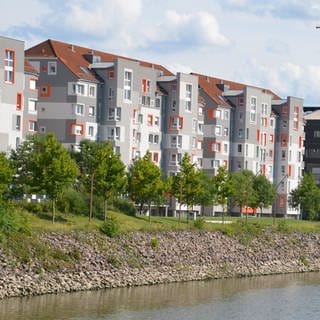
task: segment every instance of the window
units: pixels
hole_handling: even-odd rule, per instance
[[[282,160],[285,160],[286,158],[286,151],[285,150],[281,150],[281,156]]]
[[[215,126],[215,135],[220,136],[221,136],[222,131],[222,127],[220,126]]]
[[[83,135],[83,126],[84,125],[80,124],[73,123],[71,126],[71,135],[75,135],[79,136]]]
[[[83,84],[79,84],[73,83],[72,86],[72,94],[79,95],[83,95],[81,96],[85,95],[85,85]]]
[[[199,121],[198,126],[198,133],[201,134],[203,133],[203,123],[200,123]]]
[[[225,110],[224,113],[224,119],[227,120],[229,119],[229,111]]]
[[[43,97],[49,97],[50,95],[50,85],[48,84],[44,84],[40,85],[40,96]]]
[[[159,126],[159,120],[160,122],[159,117],[160,116],[155,116],[154,119],[154,124],[155,126]]]
[[[109,108],[108,111],[108,120],[112,120],[119,121],[121,120],[121,109],[120,107],[116,107],[114,108]]]
[[[42,126],[40,128],[39,126],[39,131],[41,134],[45,134],[46,132],[46,127]]]
[[[269,140],[272,144],[274,141],[274,136],[275,135],[271,134],[269,136]]]
[[[159,159],[159,153],[158,152],[154,152],[153,155],[153,161],[157,163],[158,163]]]
[[[195,149],[196,147],[196,138],[194,137],[192,137],[192,149]]]
[[[20,130],[21,128],[21,117],[22,116],[18,115],[16,117],[16,130]]]
[[[229,131],[228,127],[225,127],[223,130],[223,134],[224,136],[228,136]]]
[[[275,124],[274,119],[275,118],[270,118],[270,127],[273,128],[274,128],[274,122]]]
[[[96,90],[95,86],[91,86],[90,84],[89,89],[89,96],[91,97],[95,97],[96,93],[95,95],[95,88]]]
[[[211,150],[214,152],[220,152],[221,150],[221,143],[217,142],[213,142],[211,146]]]
[[[217,119],[221,119],[222,111],[218,109],[216,110],[215,111],[215,116]]]
[[[238,130],[238,138],[243,138],[243,129],[241,128],[239,129]]]
[[[190,111],[191,112],[192,93],[192,85],[190,84],[186,84],[186,88],[185,103],[185,109],[186,111]]]
[[[150,91],[151,85],[151,81],[148,79],[142,79],[142,92],[145,93],[150,93],[151,89]]]
[[[160,108],[161,104],[161,102],[160,98],[156,98],[155,101],[155,106],[156,108]]]
[[[298,130],[299,124],[299,107],[295,106],[294,108],[293,117],[293,128],[294,130]]]
[[[238,153],[241,153],[242,151],[242,145],[240,144],[239,143],[237,147]]]
[[[287,147],[288,143],[288,134],[286,133],[281,133],[280,136],[280,146],[283,147]]]
[[[22,93],[17,93],[16,109],[19,110],[21,110],[22,109],[23,99]]]
[[[4,69],[4,81],[7,83],[14,83],[15,79],[15,52],[11,50],[5,50]]]
[[[239,119],[242,123],[244,116],[244,112],[245,111],[241,110],[239,112]]]
[[[108,93],[108,99],[111,100],[114,98],[114,90],[110,87],[109,86]]]
[[[267,115],[268,113],[268,105],[266,103],[262,103],[261,108],[261,114],[263,115]]]
[[[153,115],[148,115],[147,118],[147,124],[148,126],[152,126],[153,124]]]
[[[114,79],[114,70],[108,70],[108,79],[110,80]]]
[[[30,79],[29,84],[29,89],[32,90],[37,90],[37,80],[35,79]]]
[[[36,131],[36,121],[29,121],[28,126],[28,131],[32,131],[32,132]]]
[[[251,97],[250,112],[250,121],[252,122],[256,122],[256,112],[257,102],[257,98],[255,97]]]
[[[169,125],[170,129],[182,129],[183,127],[183,117],[175,116],[171,116],[170,119],[170,123]]]
[[[139,114],[138,117],[138,123],[142,124],[143,122],[143,114]]]
[[[56,75],[57,73],[57,62],[55,61],[49,61],[48,64],[48,75]]]
[[[132,78],[132,71],[126,70],[125,69],[124,78],[124,100],[127,101],[131,101],[131,96]]]
[[[203,107],[202,106],[198,106],[198,113],[199,115],[203,115]]]
[[[244,106],[244,101],[245,103],[244,97],[240,97],[242,96],[238,97],[238,105],[240,106]]]
[[[223,146],[223,151],[224,153],[228,153],[228,144],[224,143]]]
[[[288,114],[288,106],[282,106],[281,110],[282,116],[287,116]]]
[[[202,150],[202,148],[203,140],[198,140],[197,143],[197,148],[198,150]]]
[[[89,106],[88,111],[88,115],[91,117],[95,116],[95,107],[93,106]]]
[[[288,124],[288,121],[287,120],[283,120],[282,122],[282,126],[283,128],[287,128]]]
[[[89,126],[88,129],[88,136],[89,136],[93,137],[94,135],[94,127],[93,126]]]
[[[192,122],[192,131],[194,134],[197,130],[197,123],[198,123],[196,119],[193,119]]]
[[[84,105],[82,104],[75,104],[74,107],[74,113],[77,115],[84,115]]]
[[[109,127],[108,130],[108,139],[111,140],[120,140],[120,127]]]
[[[176,100],[173,100],[172,103],[172,111],[176,111]]]
[[[37,100],[29,99],[28,104],[28,109],[29,113],[36,113],[37,109],[36,106]]]
[[[174,148],[181,148],[182,146],[182,136],[178,135],[180,136],[171,136],[171,147]]]

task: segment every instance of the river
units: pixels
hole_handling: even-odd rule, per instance
[[[96,291],[22,298],[12,298],[0,301],[0,320],[6,320],[130,320],[189,320],[193,319],[202,320],[210,319],[239,320],[243,319],[248,320],[296,320],[316,320],[320,319],[320,273],[307,273],[305,274],[297,274],[231,279],[227,279],[169,284],[129,288],[112,289]]]

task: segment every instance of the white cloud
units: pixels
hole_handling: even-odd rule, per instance
[[[1,1],[0,22],[0,31],[4,32],[8,32],[11,28],[15,28],[23,26],[28,27],[37,27],[41,25],[48,15],[48,14],[52,12],[48,5],[39,0],[19,1],[21,0],[12,0],[8,1]]]

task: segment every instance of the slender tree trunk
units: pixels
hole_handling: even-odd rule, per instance
[[[55,201],[56,200],[52,199],[52,223],[56,222],[55,221]]]
[[[262,217],[263,212],[263,208],[261,206],[260,208],[260,217]]]
[[[151,225],[151,203],[148,204],[149,216],[149,222]]]
[[[107,217],[107,200],[105,197],[104,202],[104,221],[106,221]]]
[[[93,172],[91,176],[90,187],[90,200],[89,217],[89,221],[90,223],[92,218],[93,204],[93,194],[94,178],[94,174]]]

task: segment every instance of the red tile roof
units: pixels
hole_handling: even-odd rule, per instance
[[[25,59],[24,62],[24,72],[33,74],[38,75],[38,71],[31,65],[27,59]]]
[[[90,63],[85,57],[85,55],[92,54],[96,55],[101,57],[101,62],[114,62],[118,58],[126,59],[126,60],[138,62],[141,66],[152,68],[163,71],[164,75],[171,75],[172,73],[164,67],[160,65],[121,56],[87,48],[50,39],[49,39],[33,47],[26,50],[24,55],[27,57],[48,57],[57,58],[69,68],[79,79],[83,79],[93,81],[97,81],[97,77],[89,70],[89,72],[85,72],[79,68],[81,67],[87,69]]]
[[[199,85],[208,96],[216,103],[220,105],[228,105],[228,103],[223,96],[223,90],[221,85],[228,85],[230,90],[243,90],[250,85],[235,82],[223,79],[208,76],[195,73],[191,74],[198,76],[199,81]],[[255,87],[262,90],[266,90],[266,92],[272,95],[274,99],[280,99],[280,97],[271,91],[263,88]],[[253,87],[255,86],[250,86]]]

